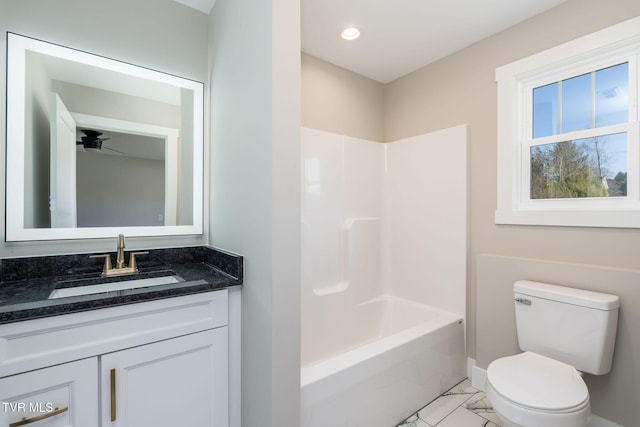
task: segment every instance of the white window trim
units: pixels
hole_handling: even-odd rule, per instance
[[[640,16],[597,32],[528,57],[496,69],[498,111],[497,184],[497,209],[495,213],[495,224],[602,227],[640,228],[640,115],[638,107],[639,73],[635,65],[640,55]],[[627,197],[582,199],[546,200],[529,201],[529,153],[523,153],[523,141],[532,139],[530,135],[525,135],[525,130],[530,127],[531,108],[527,90],[549,82],[551,77],[557,81],[580,74],[580,70],[592,71],[594,64],[611,64],[622,62],[631,60],[629,70],[631,83],[629,88],[630,104],[630,123],[611,127],[612,130],[627,132],[629,142],[627,154],[628,170]],[[576,139],[589,134],[592,130],[571,132],[565,135]]]

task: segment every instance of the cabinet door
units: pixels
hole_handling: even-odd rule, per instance
[[[7,377],[0,379],[0,427],[13,427],[33,425],[39,427],[98,427],[98,365],[97,358],[93,357]]]
[[[108,354],[101,357],[102,427],[170,427],[183,426],[206,427],[228,427],[228,380],[227,327],[222,327]]]

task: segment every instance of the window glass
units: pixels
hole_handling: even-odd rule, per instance
[[[537,138],[554,135],[558,133],[558,104],[559,96],[558,83],[555,83],[536,88],[533,91],[533,138]]]
[[[579,130],[590,129],[624,123],[628,121],[628,77],[629,67],[627,62],[617,65],[550,84],[533,89],[533,138],[540,138]]]
[[[531,164],[531,199],[555,199],[601,197],[618,197],[627,195],[627,133],[622,133],[534,146],[530,148]]]
[[[624,63],[615,66],[599,70],[595,74],[595,127],[601,127],[623,123],[629,121],[628,110],[628,93],[629,89],[628,84],[628,63]]]
[[[560,133],[565,133],[578,130],[588,129],[592,127],[591,122],[592,113],[591,88],[591,74],[585,74],[573,78],[562,81],[562,89],[561,93],[562,107],[562,125]]]

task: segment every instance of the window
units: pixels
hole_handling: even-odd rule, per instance
[[[640,146],[638,105],[638,74],[640,43],[640,17],[502,67],[495,70],[498,89],[498,206],[495,219],[497,224],[519,224],[640,228]]]

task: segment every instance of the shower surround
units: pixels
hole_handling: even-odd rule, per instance
[[[303,128],[302,266],[302,426],[310,427],[331,425],[337,427],[387,427],[401,421],[425,403],[452,387],[466,376],[464,335],[466,290],[467,204],[467,126],[463,125],[386,144]]]

